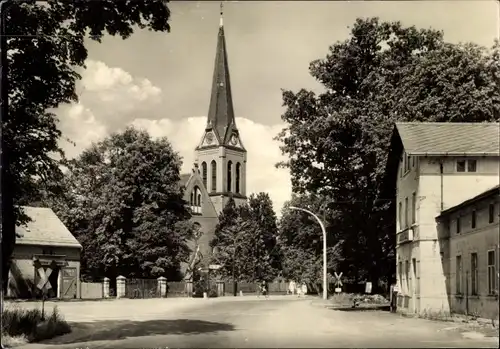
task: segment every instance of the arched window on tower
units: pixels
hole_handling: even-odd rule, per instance
[[[207,164],[206,162],[202,162],[202,177],[203,183],[205,187],[206,189],[207,187]]]
[[[193,207],[194,205],[194,192],[191,192],[190,197],[190,206]]]
[[[211,192],[216,192],[217,190],[217,165],[215,160],[212,160],[211,165]]]
[[[240,193],[241,169],[241,163],[238,162],[236,165],[236,169],[235,188],[236,193]]]
[[[232,191],[232,161],[229,161],[227,165],[227,191],[230,192]]]
[[[200,214],[202,213],[201,209],[202,205],[202,197],[200,188],[197,186],[195,186],[192,191],[191,194],[191,210],[192,214]]]

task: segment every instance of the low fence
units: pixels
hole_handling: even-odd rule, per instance
[[[186,282],[181,281],[177,281],[175,282],[167,282],[167,288],[168,292],[167,293],[167,297],[187,297]]]
[[[104,292],[103,283],[95,283],[83,282],[83,280],[80,284],[81,288],[80,294],[82,299],[97,299],[104,298]]]

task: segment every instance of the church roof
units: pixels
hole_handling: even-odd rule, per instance
[[[31,218],[31,221],[22,226],[16,227],[16,231],[19,236],[16,241],[16,244],[31,245],[59,246],[81,248],[82,246],[57,216],[52,209],[43,207],[35,207],[23,206],[24,213]]]
[[[186,185],[188,181],[191,176],[191,174],[189,173],[185,174],[181,174],[180,177],[179,185],[182,186],[186,186]]]
[[[222,6],[221,8],[221,19],[218,33],[216,53],[211,94],[207,122],[207,129],[211,129],[216,132],[220,140],[225,143],[229,141],[231,131],[237,131],[235,121],[234,111],[232,97],[228,61],[222,16]]]

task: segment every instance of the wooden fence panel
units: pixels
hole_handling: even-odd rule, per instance
[[[82,282],[80,283],[81,287],[81,291],[80,296],[83,299],[99,299],[104,297],[103,290],[103,283],[96,283]]]
[[[178,281],[174,282],[167,282],[168,288],[168,292],[167,297],[185,297],[187,296],[186,289],[186,283],[183,281]]]

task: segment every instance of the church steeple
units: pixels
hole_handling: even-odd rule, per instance
[[[235,122],[228,63],[223,21],[223,6],[221,1],[220,10],[220,22],[217,40],[217,44],[211,95],[208,114],[207,126],[207,130],[212,130],[216,133],[217,137],[222,145],[228,144],[234,133],[238,133]]]
[[[206,189],[209,198],[217,212],[220,213],[232,196],[237,205],[246,203],[246,172],[247,152],[243,145],[239,132],[236,127],[232,97],[224,31],[223,15],[221,3],[221,15],[218,35],[211,95],[206,129],[196,149],[196,158],[195,162],[200,168],[201,181]]]

